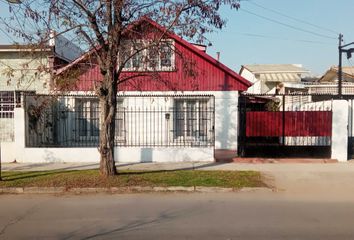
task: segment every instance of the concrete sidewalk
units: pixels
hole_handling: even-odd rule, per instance
[[[252,170],[264,172],[300,172],[304,171],[307,172],[311,171],[318,172],[354,172],[354,161],[349,161],[345,163],[341,163],[331,162],[327,163],[321,162],[309,162],[305,163],[301,162],[276,162],[264,161],[268,163],[257,164],[253,163],[217,162],[189,162],[167,163],[117,163],[116,165],[118,169],[135,170],[144,170],[148,171],[159,170],[180,170],[184,169],[215,170]],[[61,163],[52,162],[48,163],[2,163],[2,171],[34,171],[57,170],[74,170],[99,169],[99,163],[85,162],[87,163]]]
[[[207,170],[249,170],[260,171],[264,176],[267,183],[281,192],[309,194],[317,193],[349,195],[354,196],[354,162],[350,161],[345,163],[273,163],[259,164],[237,163],[204,163],[200,162],[194,163],[190,162],[172,163],[123,163],[117,164],[118,169],[153,171],[162,170],[180,170],[184,169]],[[72,170],[95,169],[99,167],[98,163],[45,163],[41,164],[35,163],[6,163],[1,167],[5,171],[31,171],[54,170]]]

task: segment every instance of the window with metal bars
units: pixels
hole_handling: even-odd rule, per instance
[[[134,147],[198,147],[213,146],[214,142],[214,98],[210,96],[176,96],[166,100],[166,96],[158,96],[162,100],[155,102],[164,106],[158,107],[148,104],[142,108],[139,101],[133,100],[134,104],[129,107],[130,100],[126,97],[117,99],[117,110],[115,118],[115,146]],[[27,146],[32,147],[58,146],[62,147],[66,146],[77,147],[95,147],[99,145],[100,112],[98,99],[90,96],[70,96],[66,103],[59,102],[66,107],[58,107],[54,106],[47,109],[56,123],[55,127],[48,128],[44,120],[38,122],[37,132],[32,132],[35,136],[26,140]],[[152,100],[150,96],[144,99],[143,103]],[[59,104],[56,100],[52,104]],[[136,98],[136,96],[131,96],[131,98]],[[71,103],[74,107],[70,106]]]
[[[169,39],[164,39],[159,44],[155,45],[148,41],[144,40],[128,41],[129,40],[123,41],[124,49],[121,50],[120,61],[125,63],[124,71],[172,71],[175,69],[175,65],[174,41]],[[151,44],[151,46],[148,45]]]
[[[118,99],[117,104],[117,109],[115,121],[115,141],[120,143],[125,142],[125,109],[123,105],[123,99]]]
[[[208,116],[208,100],[206,99],[197,100],[193,99],[175,99],[175,106],[174,110],[175,112],[175,116],[174,133],[176,138],[192,139],[193,138],[202,138],[207,137],[208,133],[208,127],[208,122],[210,119]]]
[[[75,107],[76,115],[76,123],[77,135],[80,137],[98,137],[99,135],[99,107],[98,100],[94,99],[76,99]]]
[[[14,118],[15,96],[15,92],[13,91],[0,91],[0,118]]]

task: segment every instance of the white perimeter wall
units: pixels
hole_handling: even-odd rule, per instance
[[[14,141],[14,119],[12,118],[0,118],[0,142],[10,142]]]
[[[333,102],[332,133],[331,159],[336,159],[341,162],[348,160],[348,116],[349,110],[348,101],[344,100],[334,100]]]
[[[18,162],[94,162],[99,161],[99,154],[97,148],[25,148],[25,114],[23,108],[17,108],[15,111],[15,142],[11,143],[1,143],[1,161],[6,162],[10,162],[15,160]],[[215,98],[215,149],[224,149],[237,150],[238,122],[238,92],[144,92],[128,92],[120,94],[127,96],[143,94],[144,95],[170,95],[170,97],[183,94],[188,95],[213,95]],[[214,148],[210,147],[162,147],[150,148],[128,147],[117,147],[115,150],[115,157],[117,162],[167,162],[190,161],[214,161]]]
[[[49,64],[48,55],[47,53],[40,53],[36,54],[32,52],[13,52],[13,49],[8,52],[0,52],[0,91],[34,91],[42,93],[48,92],[48,87],[50,78],[50,74],[45,71],[38,72],[38,68],[48,67]],[[13,76],[9,77],[5,74],[12,70]]]
[[[16,159],[17,162],[51,163],[60,162],[98,162],[100,158],[97,148],[19,148],[15,144],[9,143],[1,143],[2,152],[1,157],[3,162],[10,162]],[[194,161],[202,162],[204,161],[209,162],[214,160],[214,148],[177,148],[173,147],[167,148],[149,148],[127,147],[117,147],[115,150],[115,161],[118,162],[128,163],[147,162],[171,162]]]

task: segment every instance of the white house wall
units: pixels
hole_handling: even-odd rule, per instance
[[[254,94],[259,94],[261,93],[261,89],[262,85],[260,80],[259,80],[255,82],[252,86],[247,89],[247,93]]]
[[[214,128],[214,99],[211,95],[193,96],[180,95],[176,96],[166,95],[159,96],[155,95],[143,96],[119,96],[118,100],[119,104],[117,115],[122,115],[122,124],[120,127],[124,128],[121,136],[116,135],[116,139],[117,143],[123,146],[155,146],[159,147],[168,146],[178,146],[182,147],[212,145],[214,141],[213,126]],[[59,143],[61,147],[66,146],[76,146],[78,145],[87,147],[87,143],[98,142],[98,135],[91,135],[91,128],[98,129],[98,124],[99,109],[91,109],[89,105],[94,101],[98,102],[97,98],[78,96],[59,97],[60,109],[53,117],[53,111],[47,111],[41,116],[49,116],[41,119],[40,127],[35,129],[27,128],[27,134],[32,143],[29,145],[33,147],[40,143],[44,140],[46,145],[57,144]],[[199,136],[199,119],[198,108],[194,110],[194,125],[190,136],[178,137],[176,127],[175,100],[194,100],[207,101],[207,109],[201,109],[201,111],[205,111],[203,116],[207,117],[204,122],[206,131],[206,135]],[[45,99],[34,96],[28,96],[26,102],[27,109],[29,109],[37,103],[41,104]],[[77,109],[77,101],[88,103],[84,109]],[[86,128],[85,134],[79,133],[79,123]],[[186,108],[184,111],[176,114],[187,114]],[[90,116],[96,119],[94,123]],[[56,130],[54,135],[53,126]],[[28,126],[33,126],[33,124],[28,124]],[[47,96],[47,102],[50,102]],[[77,118],[81,115],[80,119]]]
[[[241,76],[243,77],[252,83],[255,83],[257,80],[258,82],[258,80],[253,73],[248,70],[249,69],[243,68],[242,73],[241,71]]]
[[[187,91],[185,92],[143,92],[144,95],[167,95],[170,96],[163,100],[167,102],[163,104],[167,104],[172,106],[170,101],[173,101],[173,95],[186,95],[190,96],[195,95],[213,95],[215,100],[215,149],[224,149],[237,150],[238,122],[238,97],[239,95],[237,91],[220,91],[198,92],[191,92]],[[125,92],[121,95],[132,96],[142,94],[142,92]],[[149,103],[145,102],[144,104],[154,104],[157,106],[162,102],[155,102],[153,96]],[[129,98],[129,101],[136,101],[133,103],[139,105],[138,101],[142,100],[138,98]]]
[[[247,69],[245,68],[243,68],[241,75],[243,77],[252,83],[252,86],[251,86],[247,89],[247,93],[255,94],[259,94],[262,93],[261,90],[262,84],[261,86],[261,81],[255,77],[255,75]]]
[[[14,126],[14,119],[12,118],[0,118],[0,142],[12,142],[14,139],[14,130],[13,132]]]
[[[134,97],[125,98],[124,105],[137,107],[162,108],[173,106],[174,96],[179,95],[180,99],[186,94],[190,100],[195,95],[199,98],[201,94],[214,96],[215,112],[215,149],[224,149],[237,150],[238,122],[238,92],[218,92],[213,92],[131,92],[119,93],[123,96],[136,96]],[[15,143],[2,143],[2,152],[1,150],[2,161],[10,162],[15,160],[19,162],[97,162],[100,158],[96,147],[88,148],[69,147],[53,148],[31,148],[25,147],[25,116],[23,108],[16,108],[15,113]],[[160,162],[197,161],[214,161],[214,147],[198,146],[199,147],[188,146],[184,147],[172,146],[166,147],[115,147],[116,160],[119,162]],[[74,106],[75,98],[76,97],[72,96],[64,101],[72,102],[70,106]],[[129,130],[139,131],[142,126],[136,125]],[[162,124],[161,128],[167,128],[170,124]],[[150,136],[146,136],[146,139],[154,139]],[[142,93],[144,96],[151,95],[148,97],[141,97]],[[150,133],[151,129],[145,128]],[[166,97],[161,98],[162,94]]]
[[[35,91],[39,93],[44,93],[48,91],[48,86],[50,78],[50,74],[45,71],[40,71],[37,69],[43,69],[48,68],[49,64],[47,56],[42,56],[43,53],[15,52],[10,51],[8,52],[0,52],[0,91],[3,92],[26,91]],[[0,142],[4,142],[13,141],[14,137],[14,120],[10,118],[0,118]]]
[[[25,148],[25,136],[23,133],[25,132],[24,109],[18,107],[15,111],[15,119],[16,123],[15,128],[15,142],[9,142],[1,143],[1,158],[2,162],[10,162],[14,161],[21,162],[47,163],[60,162],[99,162],[99,153],[96,147],[90,148],[80,148],[76,147],[66,148]],[[178,147],[158,148],[130,147],[115,147],[115,162],[163,162],[202,161],[210,162],[214,160],[214,147],[195,147],[197,148],[190,147],[182,148]]]
[[[238,122],[238,92],[234,91],[215,91],[213,92],[124,92],[119,94],[119,97],[124,99],[123,104],[124,107],[134,106],[134,108],[140,108],[142,109],[147,108],[156,110],[160,109],[173,108],[173,103],[176,98],[183,99],[183,95],[188,96],[188,99],[193,99],[194,94],[198,100],[201,95],[207,96],[210,95],[214,96],[215,106],[215,149],[224,149],[237,150]],[[135,131],[140,130],[143,123],[139,121],[131,120],[132,125],[128,126],[128,127],[131,132],[130,136],[136,135]],[[166,131],[166,128],[172,128],[172,121],[168,122],[164,119],[158,120],[163,124],[159,130],[160,131]],[[152,137],[143,132],[144,137],[148,140],[153,139]],[[145,129],[149,132],[154,132],[150,128],[150,124],[147,124]],[[75,97],[71,96],[69,101],[72,101],[70,106],[74,106],[74,101]],[[124,98],[124,96],[135,96],[131,97]],[[167,141],[167,139],[162,139],[163,141]]]
[[[40,93],[48,92],[47,91],[50,78],[50,74],[44,71],[40,71],[37,69],[44,69],[49,67],[49,62],[47,56],[42,56],[41,53],[13,52],[0,52],[0,91],[36,91]]]

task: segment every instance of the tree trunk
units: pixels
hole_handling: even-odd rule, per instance
[[[116,85],[113,78],[109,73],[105,77],[104,82],[106,83],[101,90],[103,90],[99,97],[100,115],[100,140],[99,144],[100,160],[100,171],[101,175],[106,176],[112,176],[117,174],[114,158],[114,147],[115,127],[116,105],[117,92]]]

